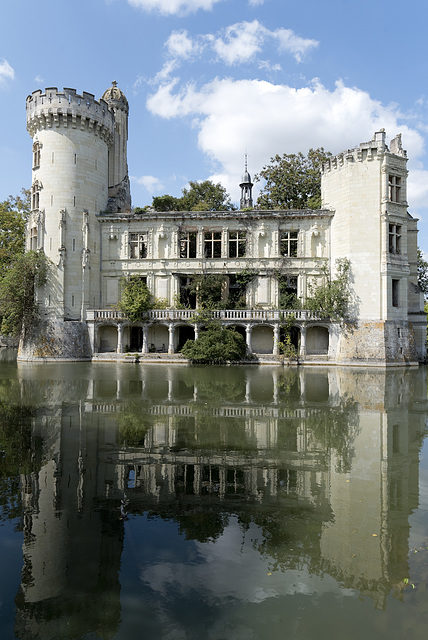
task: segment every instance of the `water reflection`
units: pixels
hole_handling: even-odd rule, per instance
[[[206,617],[221,591],[234,601],[259,602],[307,590],[325,591],[351,589],[370,597],[377,607],[385,608],[387,595],[408,575],[409,515],[418,505],[418,454],[425,431],[426,385],[425,370],[382,371],[264,367],[208,368],[126,365],[22,365],[4,370],[0,388],[2,425],[8,424],[2,476],[20,473],[20,482],[2,487],[3,504],[22,508],[24,563],[20,590],[16,598],[16,635],[19,639],[77,637],[92,633],[112,638],[129,624],[124,611],[128,583],[143,585],[146,604],[152,598],[159,610],[145,612],[156,620],[157,638],[166,637],[172,609],[186,600],[192,603],[194,619]],[[154,524],[159,535],[174,523],[160,558],[142,559],[128,567],[126,542],[141,525]],[[235,567],[239,557],[248,559],[247,568],[239,564],[242,576],[220,576],[225,557]],[[263,575],[285,576],[267,585],[247,569],[263,563]],[[173,560],[173,549],[184,540],[194,545]],[[236,625],[229,633],[238,638]]]

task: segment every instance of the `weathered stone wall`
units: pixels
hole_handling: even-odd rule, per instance
[[[26,333],[25,338],[21,338],[18,353],[18,360],[72,360],[91,360],[91,351],[87,324],[84,322],[66,322],[59,320],[44,320],[33,326],[31,330]]]
[[[338,342],[337,351],[335,361],[344,363],[351,362],[373,364],[377,362],[382,363],[408,364],[418,362],[418,355],[416,349],[414,332],[411,323],[405,322],[380,322],[360,322],[345,325]]]

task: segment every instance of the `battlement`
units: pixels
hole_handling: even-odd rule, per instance
[[[373,139],[368,142],[361,143],[358,147],[344,151],[330,158],[323,164],[321,172],[324,174],[328,172],[340,169],[349,163],[371,161],[376,160],[383,160],[385,154],[389,154],[395,156],[405,159],[407,158],[407,152],[402,148],[401,137],[400,133],[390,142],[390,150],[386,144],[386,137],[385,130],[382,129],[375,133]]]
[[[55,87],[45,88],[44,94],[40,89],[35,91],[26,98],[27,124],[27,129],[32,137],[39,129],[48,129],[54,127],[74,128],[85,129],[106,139],[108,144],[112,144],[114,129],[114,115],[104,100],[95,100],[94,95],[86,92],[81,95],[77,94],[75,89],[65,88],[61,92]]]

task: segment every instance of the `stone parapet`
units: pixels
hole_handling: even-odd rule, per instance
[[[81,95],[77,94],[76,90],[64,88],[61,92],[55,87],[45,89],[44,93],[40,90],[35,91],[27,97],[26,103],[27,119],[27,129],[32,137],[41,129],[60,128],[58,127],[86,130],[106,140],[109,145],[113,144],[114,126],[114,115],[104,100],[96,101],[93,94],[85,92]]]

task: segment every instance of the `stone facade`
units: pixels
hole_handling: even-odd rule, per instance
[[[278,357],[284,316],[295,314],[294,340],[301,361],[319,360],[353,364],[414,364],[425,359],[426,318],[423,312],[423,298],[417,284],[417,222],[406,210],[407,159],[399,135],[387,146],[384,130],[376,133],[373,140],[330,159],[322,169],[322,210],[265,211],[252,208],[252,181],[246,165],[241,184],[241,210],[216,212],[132,212],[127,163],[128,101],[114,82],[98,102],[92,94],[77,95],[74,89],[36,91],[27,98],[27,128],[33,139],[32,211],[28,226],[27,249],[43,249],[53,264],[46,287],[39,291],[39,305],[44,323],[20,349],[20,359],[47,357],[87,359],[102,351],[174,352],[188,339],[196,339],[200,328],[193,310],[198,302],[187,295],[189,283],[197,276],[216,274],[224,277],[224,297],[237,290],[237,276],[243,272],[253,274],[246,288],[246,309],[215,312],[223,323],[235,326],[245,337],[249,351],[257,355]],[[322,282],[326,263],[333,275],[337,258],[350,259],[353,295],[349,322],[341,325],[304,310],[311,287]],[[123,277],[140,275],[162,308],[150,312],[138,323],[130,323],[117,309]],[[300,311],[279,310],[285,294],[299,300]],[[79,338],[70,343],[71,330],[58,330],[59,324],[79,326]],[[40,341],[51,344],[49,353],[40,351]]]

